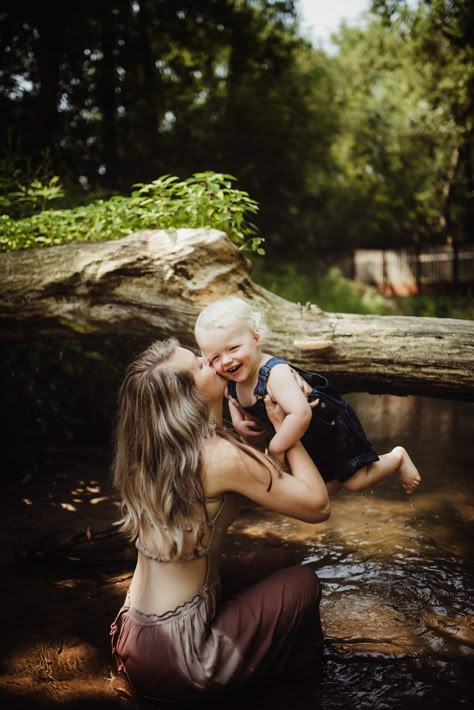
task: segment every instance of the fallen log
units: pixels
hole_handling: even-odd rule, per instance
[[[248,261],[223,233],[215,230],[179,230],[142,231],[115,241],[91,243],[76,242],[58,247],[7,253],[0,254],[0,335],[3,339],[100,334],[160,338],[176,335],[184,345],[194,346],[193,327],[199,310],[214,299],[227,295],[240,295],[265,311],[270,331],[266,339],[266,351],[286,357],[301,367],[327,372],[343,391],[366,391],[376,393],[417,394],[464,400],[474,400],[474,321],[394,316],[373,316],[323,312],[317,305],[291,303],[253,283]]]

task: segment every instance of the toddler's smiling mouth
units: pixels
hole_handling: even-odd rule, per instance
[[[234,374],[240,369],[242,365],[240,364],[238,364],[227,370],[227,374]]]

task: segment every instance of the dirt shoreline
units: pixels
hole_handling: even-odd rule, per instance
[[[115,674],[108,638],[110,624],[122,601],[134,562],[113,526],[117,513],[117,505],[110,486],[108,463],[102,452],[88,452],[88,460],[97,462],[91,465],[81,455],[73,462],[56,457],[41,476],[32,479],[27,473],[22,482],[7,485],[2,498],[2,507],[0,544],[4,567],[0,589],[0,602],[5,613],[0,643],[2,662],[0,681],[1,707],[15,710],[19,708],[113,708],[135,707],[125,680]]]

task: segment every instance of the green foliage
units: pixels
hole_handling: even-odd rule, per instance
[[[268,266],[267,260],[252,258],[253,265],[252,276],[256,283],[290,301],[303,304],[309,302],[315,304],[325,311],[330,312],[448,318],[474,320],[474,308],[472,294],[419,294],[407,297],[383,296],[374,288],[346,278],[339,267],[322,265],[317,269],[309,271],[306,263],[290,262]]]
[[[254,260],[252,276],[255,281],[264,287],[290,301],[303,304],[309,302],[316,304],[325,311],[381,315],[393,312],[387,300],[373,288],[346,279],[338,267],[329,267],[325,270],[317,273],[307,271],[307,267],[294,263],[287,263],[269,269],[259,260]]]
[[[129,195],[134,183],[149,184],[158,175],[188,176],[206,170],[238,176],[239,184],[261,205],[254,221],[265,238],[266,252],[296,258],[354,247],[389,246],[445,241],[448,236],[463,242],[473,241],[472,190],[474,52],[472,37],[473,3],[468,0],[374,0],[362,27],[342,26],[335,38],[337,53],[329,55],[298,37],[297,0],[223,0],[216,2],[153,0],[112,0],[106,3],[59,4],[50,17],[36,11],[34,3],[8,4],[3,14],[3,70],[0,75],[0,135],[4,142],[14,125],[17,151],[29,159],[47,149],[55,167],[49,177],[34,175],[40,182],[22,181],[20,188],[4,190],[3,209],[10,218],[28,217],[60,195],[60,186],[47,181],[59,174],[70,200],[71,186],[92,201],[92,195]],[[45,243],[62,243],[69,227],[83,238],[103,238],[97,233],[118,236],[130,203],[95,201],[75,217],[64,215],[64,226],[54,238],[48,231],[60,217],[42,217],[48,229],[41,230],[36,221],[24,226]],[[176,217],[193,218],[193,208],[168,206]],[[256,235],[241,233],[235,218],[235,237],[239,245]],[[30,238],[17,236],[2,247],[28,243]],[[16,226],[8,222],[0,231],[4,235]]]
[[[257,235],[257,229],[248,219],[248,215],[258,212],[258,204],[245,192],[232,187],[233,176],[209,172],[201,172],[181,181],[177,177],[165,175],[149,184],[137,184],[130,197],[115,196],[107,200],[100,200],[73,209],[47,210],[17,221],[8,215],[0,215],[0,249],[11,250],[58,245],[73,241],[99,241],[120,238],[141,229],[159,229],[211,227],[224,231],[239,248],[251,250],[263,254],[263,238]],[[55,191],[58,183],[54,181],[50,190]],[[47,186],[43,186],[43,193],[47,191]]]
[[[420,317],[453,318],[459,319],[474,320],[474,305],[472,294],[465,295],[433,294],[418,294],[409,297],[399,298],[394,298],[393,301],[397,314]]]
[[[0,159],[0,212],[15,219],[19,219],[30,215],[36,212],[44,210],[53,202],[64,197],[64,190],[58,177],[52,174],[51,157],[46,153],[42,154],[35,168],[29,158],[23,158],[17,148],[15,153],[13,146],[9,144]]]
[[[35,179],[28,183],[18,184],[14,190],[3,190],[0,184],[0,209],[6,213],[21,214],[25,212],[33,212],[45,210],[49,203],[64,196],[64,191],[57,176],[53,176],[46,181]]]
[[[332,106],[337,106],[337,132],[332,137],[330,153],[313,165],[298,220],[304,246],[299,251],[320,253],[357,247],[382,247],[445,242],[448,236],[459,241],[472,241],[474,230],[472,206],[472,156],[474,148],[473,120],[474,54],[472,35],[473,4],[467,1],[429,0],[417,2],[381,0],[373,4],[383,16],[367,15],[364,27],[342,26],[334,39],[339,51],[325,63]],[[291,242],[293,257],[300,258]],[[271,238],[266,242],[270,253]],[[389,15],[381,12],[382,4]]]
[[[450,156],[447,138],[450,134],[451,124],[444,126],[430,110],[426,100],[426,89],[413,55],[413,44],[399,26],[388,28],[375,18],[365,30],[345,27],[338,36],[340,51],[335,60],[340,69],[339,99],[345,108],[341,133],[334,146],[334,154],[339,166],[339,183],[334,195],[339,207],[332,226],[338,231],[345,230],[346,244],[357,246],[384,246],[428,239],[433,235],[439,235],[439,187],[442,170]]]
[[[405,177],[418,176],[414,192],[414,204],[418,207],[417,214],[426,220],[427,229],[422,230],[420,236],[424,237],[423,231],[459,241],[472,241],[474,221],[471,202],[473,189],[472,156],[474,149],[474,47],[473,35],[474,6],[471,0],[421,0],[415,5],[407,0],[374,0],[373,7],[381,16],[384,36],[398,36],[403,44],[396,53],[399,77],[399,87],[410,85],[413,94],[399,103],[408,120],[404,129],[411,134],[413,146],[409,153],[403,151],[400,157],[412,156],[411,164],[402,161],[401,169]],[[393,98],[397,98],[399,91],[394,86]],[[386,62],[388,53],[384,52]]]

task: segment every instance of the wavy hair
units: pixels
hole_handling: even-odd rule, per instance
[[[147,534],[154,528],[167,540],[170,558],[178,558],[183,555],[184,536],[186,532],[186,548],[191,543],[196,554],[202,549],[201,541],[208,523],[202,479],[202,441],[214,434],[215,428],[210,418],[207,401],[196,388],[191,372],[175,370],[169,362],[180,343],[174,339],[156,341],[130,364],[119,392],[115,440],[115,457],[113,467],[114,485],[121,497],[121,518],[116,525],[132,540]]]

